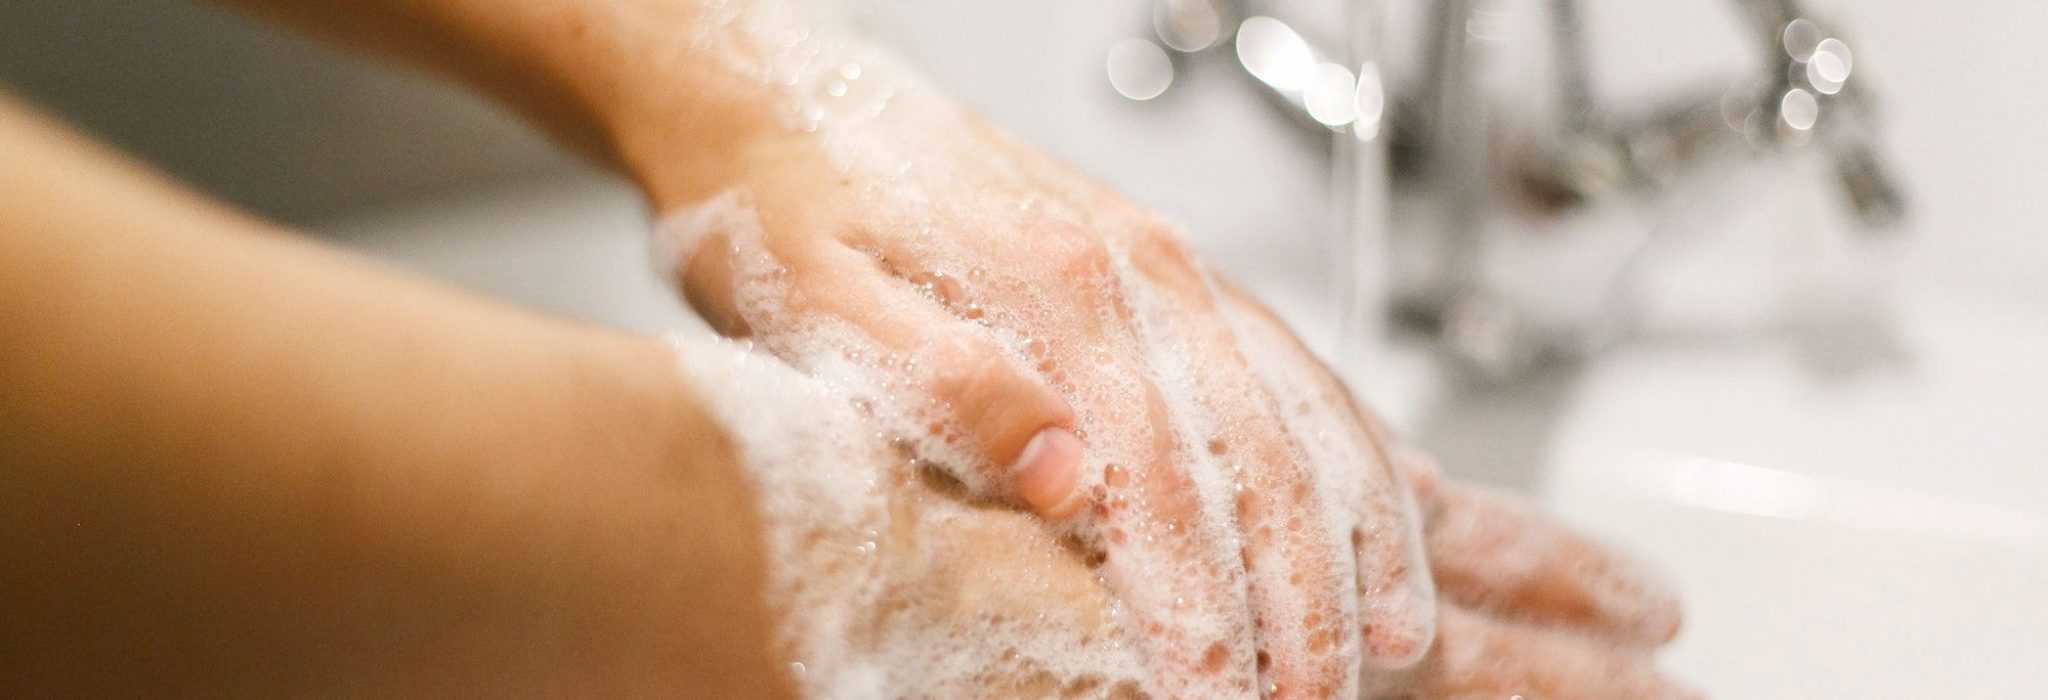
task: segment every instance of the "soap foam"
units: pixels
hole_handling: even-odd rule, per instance
[[[687,369],[735,433],[757,482],[777,564],[775,598],[787,613],[779,638],[808,694],[818,697],[1013,696],[1047,687],[1076,696],[1243,697],[1264,691],[1250,629],[1243,623],[1248,583],[1236,507],[1250,479],[1216,437],[1241,429],[1212,417],[1214,366],[1188,352],[1187,313],[1133,268],[1129,246],[1111,240],[1098,268],[1085,264],[1099,240],[1070,232],[1118,230],[1113,206],[1081,178],[1046,176],[1053,165],[1025,149],[1003,150],[1000,134],[961,127],[971,121],[886,54],[810,28],[779,2],[741,9],[712,3],[739,40],[704,34],[699,49],[729,58],[733,72],[778,90],[783,128],[810,134],[832,166],[863,192],[856,224],[887,231],[851,245],[952,317],[946,326],[990,341],[1000,361],[1067,396],[1086,450],[1079,487],[1090,495],[1090,508],[1059,525],[1024,520],[1004,533],[1039,544],[1036,574],[1014,583],[1019,590],[1055,585],[1051,572],[1083,562],[1116,598],[1103,601],[1114,635],[1082,636],[1071,619],[944,616],[906,590],[947,597],[928,583],[948,564],[943,550],[878,552],[885,541],[942,542],[950,531],[1021,514],[989,508],[1005,485],[932,392],[945,338],[875,338],[850,320],[817,311],[821,301],[769,247],[751,193],[739,188],[664,215],[654,243],[657,263],[677,272],[716,234],[732,266],[733,306],[759,343],[748,351],[695,339],[678,343]],[[1410,575],[1360,571],[1358,582],[1398,582],[1359,592],[1375,597],[1363,607],[1346,595],[1337,609],[1319,609],[1284,585],[1264,587],[1283,610],[1313,611],[1321,620],[1269,619],[1260,634],[1304,644],[1320,632],[1328,655],[1349,656],[1360,649],[1356,618],[1401,620],[1429,600],[1429,581],[1413,536],[1412,503],[1365,487],[1366,469],[1383,469],[1357,424],[1327,410],[1343,397],[1318,388],[1262,326],[1234,321],[1225,331],[1259,371],[1255,381],[1222,401],[1283,408],[1286,460],[1312,476],[1314,522],[1280,523],[1284,536],[1334,543],[1332,558],[1308,563],[1310,576],[1351,583],[1360,560],[1377,567],[1405,553]],[[1185,479],[1190,514],[1145,493],[1159,479]],[[933,497],[929,472],[961,485],[961,498]],[[1251,564],[1256,571],[1301,570],[1269,555]],[[1070,261],[1058,279],[1043,279],[1046,261]],[[991,692],[997,676],[1033,684]],[[912,514],[892,505],[907,499],[922,505]],[[1294,399],[1321,407],[1293,411]]]
[[[701,229],[708,226],[725,235],[734,271],[736,308],[759,339],[759,346],[852,407],[866,421],[863,436],[903,451],[907,461],[935,467],[965,485],[968,491],[985,499],[999,490],[985,476],[993,472],[940,405],[930,399],[928,370],[916,349],[896,350],[841,320],[802,312],[804,290],[791,289],[788,272],[759,240],[761,232],[739,196],[723,196],[662,222],[663,237],[684,241],[707,236]],[[1196,590],[1242,591],[1225,478],[1213,476],[1205,481],[1202,513],[1187,524],[1161,522],[1140,499],[1114,499],[1131,507],[1099,509],[1075,519],[1060,533],[1083,541],[1086,549],[1107,554],[1098,571],[1122,594],[1116,608],[1126,632],[1153,643],[1149,657],[1179,659],[1179,665],[1195,669],[1216,645],[1247,669],[1253,654],[1249,637],[1238,620],[1194,609],[1242,607],[1242,601],[1190,601]],[[1051,362],[1069,366],[1061,383],[1069,396],[1137,396],[1153,378],[1097,361],[1095,352],[998,331],[1027,314],[1052,314],[1057,308],[1052,299],[1035,299],[1020,307],[991,308],[989,330],[1008,361],[1030,371]],[[1124,449],[1155,444],[1144,416],[1131,407],[1076,401],[1077,424],[1089,446],[1080,487],[1103,495],[1105,503],[1127,486],[1109,483],[1110,465],[1134,473],[1147,461],[1165,464],[1198,462],[1185,439],[1175,440],[1172,454],[1154,455]],[[1105,680],[1104,688],[1164,697],[1233,697],[1249,692],[1249,680],[1223,673],[1171,675],[1181,686],[1159,687],[1135,666],[1109,666],[1085,674]],[[1204,541],[1224,544],[1205,551],[1172,550],[1138,539],[1165,535],[1183,526],[1199,530]],[[967,286],[1021,283],[1025,280],[991,280],[1007,273],[971,272],[955,275]],[[1117,349],[1101,348],[1104,354],[1137,353],[1136,338],[1123,338]],[[1037,662],[1044,669],[1088,668],[1091,664],[1069,659],[1056,664]],[[987,648],[957,660],[957,664],[986,663]],[[1134,541],[1113,543],[1098,536],[1102,533],[1127,533]],[[894,659],[889,668],[919,668],[911,659]],[[908,480],[906,470],[879,480]],[[1135,648],[1119,651],[1132,659],[1143,658]],[[796,509],[788,517],[809,515]]]
[[[1090,580],[1052,536],[1030,526],[1027,515],[1001,512],[927,488],[916,473],[922,467],[875,433],[872,420],[833,387],[739,342],[679,336],[674,341],[682,369],[737,444],[764,520],[771,565],[769,600],[781,617],[775,643],[806,698],[994,697],[1019,695],[1034,689],[1049,697],[1105,697],[1149,690],[1139,655],[1123,631],[1053,607],[1099,605],[1113,621],[1122,611],[1105,596],[1075,596],[1072,582]],[[957,570],[978,532],[1000,540],[1016,559],[1002,563],[1018,577],[963,587],[977,572]],[[962,597],[975,589],[1007,598],[1008,607]]]
[[[1223,502],[1240,511],[1224,517],[1242,527],[1252,527],[1245,565],[1252,571],[1250,593],[1263,610],[1259,632],[1268,647],[1291,653],[1269,655],[1270,667],[1261,668],[1261,686],[1269,696],[1283,692],[1287,697],[1355,696],[1355,674],[1347,674],[1337,687],[1287,688],[1277,680],[1285,674],[1312,678],[1324,675],[1327,664],[1355,657],[1357,643],[1356,610],[1348,586],[1354,566],[1349,549],[1335,548],[1349,528],[1348,511],[1331,506],[1329,489],[1318,483],[1305,504],[1316,522],[1277,518],[1276,506],[1290,498],[1287,479],[1307,477],[1323,483],[1341,474],[1342,468],[1315,461],[1291,435],[1276,435],[1268,425],[1219,422],[1219,410],[1245,418],[1244,411],[1270,414],[1278,395],[1255,379],[1241,376],[1231,362],[1251,359],[1235,354],[1240,344],[1229,329],[1215,324],[1205,305],[1214,300],[1196,290],[1166,288],[1170,282],[1150,283],[1132,256],[1141,254],[1120,244],[1113,252],[1154,370],[1154,382],[1173,404],[1181,443],[1205,447],[1193,452],[1204,465],[1205,492],[1230,492],[1234,497]],[[1246,464],[1252,444],[1228,445],[1234,439],[1278,451],[1278,464]],[[1224,356],[1194,357],[1189,347],[1223,348]]]
[[[816,21],[810,16],[819,8],[772,0],[740,3],[723,0],[698,0],[700,20],[693,23],[687,50],[693,55],[680,61],[713,65],[722,77],[774,95],[774,108],[779,125],[792,131],[815,132],[846,121],[870,119],[881,114],[899,94],[922,88],[915,72],[899,68],[895,59],[885,52],[833,30],[834,23]]]
[[[1413,664],[1430,648],[1435,632],[1435,590],[1424,555],[1419,508],[1391,459],[1351,413],[1353,397],[1332,375],[1304,361],[1306,353],[1284,327],[1258,309],[1248,308],[1231,294],[1216,289],[1223,313],[1255,368],[1274,395],[1292,399],[1283,416],[1326,477],[1322,481],[1326,507],[1346,517],[1331,524],[1353,543],[1361,621],[1366,630],[1364,652],[1369,663],[1394,670]]]
[[[1129,250],[1113,245],[1106,277],[1065,288],[979,265],[932,234],[908,245],[957,295],[983,312],[965,323],[986,332],[1013,367],[1040,374],[1072,402],[1087,450],[1080,487],[1094,495],[1091,511],[1039,534],[1071,536],[1093,555],[1099,581],[1117,591],[1118,643],[1032,644],[1058,634],[1008,619],[926,621],[933,629],[884,635],[857,649],[846,640],[862,615],[872,615],[903,582],[878,579],[842,553],[867,546],[857,535],[905,526],[873,514],[890,489],[915,481],[919,468],[943,471],[981,505],[1000,491],[990,468],[931,394],[930,348],[892,347],[844,320],[813,312],[782,262],[769,253],[748,197],[736,190],[669,216],[661,222],[658,249],[686,256],[713,232],[723,235],[733,273],[735,306],[765,351],[782,362],[749,355],[779,369],[746,381],[756,393],[810,396],[785,400],[837,405],[828,421],[805,418],[813,410],[762,396],[718,397],[712,403],[752,401],[797,417],[776,421],[734,416],[752,432],[741,443],[783,446],[757,448],[763,491],[784,494],[763,505],[780,534],[776,561],[787,562],[778,599],[807,614],[783,636],[820,697],[900,696],[989,682],[978,670],[992,659],[1017,659],[1010,675],[1066,684],[1081,678],[1158,697],[1233,697],[1251,694],[1252,639],[1237,617],[1246,585],[1235,505],[1248,477],[1210,448],[1231,426],[1218,425],[1201,398],[1216,387],[1195,379],[1211,371],[1185,350],[1188,330],[1175,325],[1187,315],[1132,268]],[[1346,657],[1359,652],[1358,627],[1330,625],[1359,618],[1397,624],[1381,633],[1410,643],[1378,658],[1384,666],[1404,666],[1429,645],[1433,591],[1419,552],[1412,504],[1401,489],[1367,489],[1367,470],[1387,470],[1369,435],[1338,409],[1349,399],[1305,365],[1285,330],[1225,303],[1228,332],[1258,376],[1259,390],[1294,403],[1279,403],[1293,462],[1309,465],[1320,522],[1282,524],[1294,535],[1345,544],[1319,574],[1355,583],[1365,605],[1343,595],[1340,609],[1316,612],[1320,620],[1270,620],[1260,634],[1304,643],[1320,632],[1326,653]],[[1196,513],[1192,521],[1161,514],[1123,482],[1159,462],[1184,467],[1195,491]],[[1014,334],[1008,327],[1068,328],[1073,293],[1119,300],[1098,308],[1099,344],[1085,347]],[[822,570],[845,582],[824,598],[792,582]],[[857,486],[820,477],[822,464],[865,475]],[[874,449],[892,450],[893,468],[879,472],[861,467]],[[942,509],[907,526],[922,532],[946,527]],[[1314,610],[1309,600],[1276,598],[1284,610]],[[1269,559],[1252,562],[1255,570],[1287,570],[1293,564]],[[1160,687],[1144,664],[1163,669],[1176,685]],[[1101,397],[1147,397],[1157,403],[1105,401]],[[1226,400],[1255,403],[1272,398],[1235,394]],[[913,681],[895,677],[906,669],[921,669]],[[822,444],[806,453],[791,443]],[[1145,449],[1164,441],[1165,455]],[[836,510],[805,508],[830,501]],[[1152,435],[1156,421],[1170,434]],[[940,634],[958,627],[967,637]]]

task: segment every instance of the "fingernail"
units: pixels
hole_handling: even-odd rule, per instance
[[[1036,434],[1026,445],[1012,470],[1013,488],[1020,497],[1037,512],[1049,518],[1061,518],[1078,509],[1080,499],[1075,497],[1082,447],[1080,441],[1070,432],[1062,428],[1048,427]]]
[[[1433,644],[1435,636],[1435,604],[1419,596],[1418,592],[1402,586],[1378,593],[1375,600],[1363,601],[1361,616],[1363,623],[1362,644],[1367,662],[1377,669],[1391,671],[1407,669],[1418,663]]]
[[[1639,634],[1645,641],[1659,645],[1669,642],[1676,637],[1682,624],[1682,603],[1676,587],[1662,573],[1642,564],[1637,564],[1633,572],[1611,575],[1606,584],[1611,592],[1605,606],[1610,614],[1621,620],[1632,620]]]

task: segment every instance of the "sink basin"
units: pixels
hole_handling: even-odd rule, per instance
[[[2048,638],[2048,429],[2048,325],[2024,307],[1924,292],[1907,295],[1898,309],[1908,365],[1879,375],[1846,380],[1817,377],[1800,369],[1794,349],[1777,345],[1624,350],[1526,387],[1443,399],[1438,410],[1424,410],[1423,442],[1480,477],[1527,490],[1550,510],[1592,532],[1645,553],[1674,573],[1687,595],[1688,625],[1668,658],[1681,673],[1721,698],[2015,698],[2048,680],[2039,662]]]
[[[1907,289],[1894,310],[1903,364],[1859,377],[1830,377],[1802,369],[1798,348],[1779,343],[1631,348],[1503,390],[1470,390],[1442,380],[1418,347],[1395,345],[1390,391],[1371,391],[1393,419],[1441,455],[1454,473],[1519,489],[1588,531],[1641,551],[1673,572],[1690,601],[1688,625],[1668,657],[1671,667],[1720,698],[2014,698],[2044,686],[2042,655],[2048,646],[2048,440],[2048,324],[2024,304]],[[632,193],[617,182],[573,177],[355,216],[321,227],[342,244],[522,305],[643,333],[696,325],[645,262],[646,215]]]

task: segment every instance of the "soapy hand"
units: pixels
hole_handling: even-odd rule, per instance
[[[1691,700],[1702,696],[1657,670],[1653,655],[1671,628],[1646,636],[1648,627],[1677,619],[1670,593],[1620,554],[1533,515],[1511,501],[1452,483],[1430,486],[1430,561],[1440,571],[1456,571],[1464,580],[1441,590],[1439,629],[1433,648],[1416,667],[1400,672],[1366,669],[1361,697],[1371,700],[1497,700],[1519,696],[1528,700]],[[944,533],[955,540],[944,550],[969,556],[969,560],[927,569],[926,591],[952,591],[948,608],[1004,609],[1022,617],[1050,611],[1075,625],[1105,619],[1112,599],[1070,561],[1062,561],[1027,522],[991,512]],[[1002,670],[960,696],[1026,698],[1059,696],[1068,689],[1109,688],[1091,673],[1069,674],[1049,665],[996,664]],[[1594,601],[1639,612],[1587,609],[1576,601]],[[1011,583],[1027,576],[1048,582],[1020,590]],[[1519,570],[1505,577],[1492,575],[1505,564]],[[1503,541],[1495,529],[1519,532]]]
[[[1143,625],[1100,574],[1092,552],[1054,534],[1026,513],[977,500],[931,466],[900,458],[870,430],[868,418],[832,387],[759,354],[707,341],[687,341],[682,364],[731,430],[759,495],[772,561],[770,601],[781,616],[776,648],[811,697],[998,697],[1037,698],[1256,697],[1161,676],[1146,658]],[[1520,697],[1583,700],[1656,700],[1698,697],[1657,672],[1651,655],[1676,629],[1678,610],[1669,589],[1625,557],[1495,496],[1442,481],[1421,455],[1396,448],[1394,462],[1415,486],[1431,565],[1442,576],[1437,637],[1420,663],[1405,669],[1360,668],[1355,698],[1416,700]]]
[[[1689,700],[1704,696],[1656,671],[1652,654],[1678,632],[1679,610],[1674,592],[1641,567],[1613,550],[1568,531],[1503,496],[1437,480],[1427,467],[1409,467],[1424,505],[1431,565],[1439,577],[1444,602],[1436,648],[1411,677],[1400,683],[1419,698],[1563,698],[1579,700]]]
[[[855,399],[911,457],[931,464],[977,499],[1018,504],[1059,523],[1124,605],[1145,657],[1171,695],[1321,697],[1354,694],[1359,659],[1378,669],[1405,669],[1429,647],[1437,614],[1409,497],[1343,392],[1317,384],[1314,365],[1274,361],[1272,333],[1223,309],[1218,284],[1171,227],[1099,185],[1004,135],[887,67],[886,59],[864,56],[805,68],[830,79],[820,103],[791,107],[796,123],[751,145],[726,192],[671,213],[662,226],[689,301],[724,335],[745,337]]]
[[[1434,648],[1421,664],[1405,674],[1367,674],[1365,698],[1394,697],[1420,700],[1506,697],[1647,700],[1698,698],[1699,694],[1657,673],[1651,655],[1677,634],[1681,611],[1675,591],[1646,568],[1611,548],[1571,532],[1505,496],[1443,481],[1432,459],[1393,440],[1370,412],[1353,402],[1350,407],[1380,443],[1420,505],[1429,563],[1438,587],[1440,619]],[[1312,369],[1321,390],[1350,396],[1340,381],[1288,334],[1279,319],[1240,290],[1224,289],[1225,308],[1248,327],[1264,329],[1254,337],[1269,343],[1277,362]]]

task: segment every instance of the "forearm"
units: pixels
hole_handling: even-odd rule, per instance
[[[454,687],[528,693],[711,692],[769,682],[755,518],[723,443],[657,342],[554,322],[374,268],[203,203],[0,105],[0,212],[0,444],[0,598],[9,601],[0,633],[0,682],[13,691],[172,694],[429,693]]]
[[[774,130],[778,104],[788,88],[765,75],[788,37],[807,34],[806,19],[784,0],[735,0],[713,4],[704,0],[383,0],[336,2],[329,0],[225,0],[339,43],[391,56],[469,84],[528,115],[563,140],[639,181],[648,192],[683,197],[715,189],[742,148],[766,131]]]

